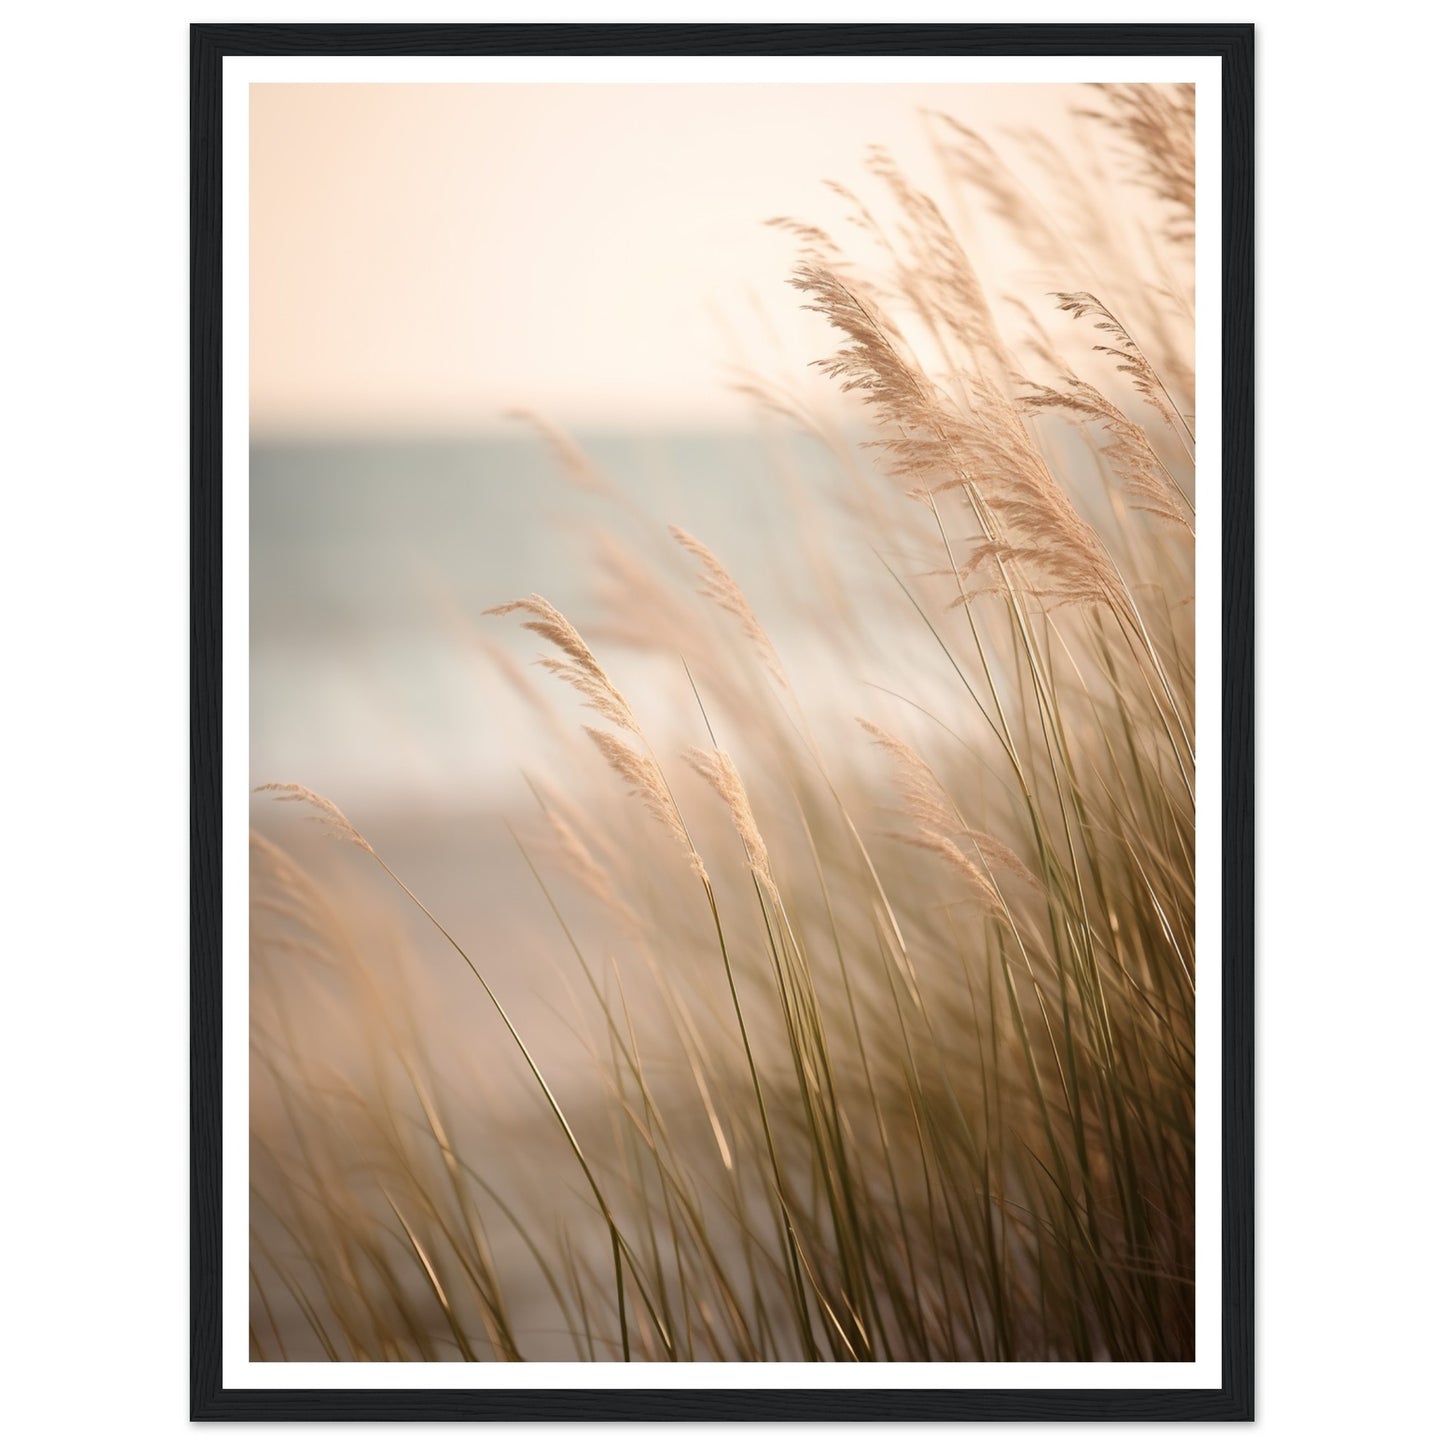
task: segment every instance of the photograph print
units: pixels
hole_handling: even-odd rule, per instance
[[[226,1384],[389,1386],[466,1388],[549,1386],[910,1386],[1031,1385],[1178,1385],[1220,1357],[1221,674],[1220,115],[1217,63],[1205,84],[1081,59],[1069,78],[965,58],[827,66],[532,56],[428,73],[423,60],[330,71],[261,60],[225,100],[226,211],[225,778],[224,1064],[227,1174],[223,1203]]]

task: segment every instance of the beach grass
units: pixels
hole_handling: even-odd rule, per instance
[[[875,153],[846,238],[780,219],[800,250],[784,299],[826,322],[833,347],[816,369],[848,409],[840,427],[808,386],[747,381],[768,422],[807,433],[833,461],[836,487],[809,500],[830,526],[798,529],[793,592],[806,598],[806,628],[758,611],[707,538],[634,517],[606,555],[611,588],[586,633],[539,595],[503,599],[479,622],[493,648],[538,647],[543,678],[514,678],[571,748],[572,772],[532,782],[533,809],[510,822],[533,891],[523,900],[586,1028],[567,1044],[586,1066],[554,1070],[560,1045],[529,1038],[487,960],[335,802],[294,783],[270,789],[359,850],[352,891],[333,888],[260,824],[253,849],[252,1356],[267,1359],[967,1361],[1193,1359],[1195,1258],[1192,103],[1189,88],[1101,87],[1087,125],[1112,146],[1113,181],[1086,195],[1062,173],[1026,187],[982,138],[955,119],[931,116],[946,185],[933,196]],[[472,986],[534,1107],[521,1125],[429,1043],[430,985],[395,914],[425,921]],[[1060,285],[1006,302],[960,243],[954,212],[983,205]],[[820,715],[782,640],[814,634],[867,684],[857,713]],[[613,661],[643,652],[671,675],[680,706],[626,692]],[[839,526],[861,539],[848,561],[825,552]],[[603,487],[574,448],[576,484]]]

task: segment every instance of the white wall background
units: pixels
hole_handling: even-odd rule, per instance
[[[10,12],[4,31],[0,1064],[8,1114],[0,1199],[7,1242],[0,1353],[15,1439],[182,1439],[186,1432],[186,23],[194,19],[398,20],[412,7],[372,0],[312,0],[305,8],[160,0],[121,6],[82,1]],[[1255,19],[1259,25],[1259,853],[1258,1427],[1273,1443],[1370,1432],[1383,1440],[1429,1435],[1426,1385],[1439,1367],[1442,1278],[1436,1166],[1442,966],[1438,669],[1441,534],[1445,532],[1434,416],[1442,392],[1431,157],[1438,147],[1439,19],[1420,6],[1321,3],[1169,6],[1171,19]],[[1080,6],[429,4],[413,19],[1080,19]],[[424,1427],[331,1427],[326,1438],[420,1439]],[[1118,0],[1086,18],[1158,20],[1165,6]],[[1017,1442],[1045,1437],[1042,1428],[977,1429],[970,1436]],[[488,1431],[489,1440],[575,1436],[561,1427]],[[267,1440],[303,1439],[303,1427],[270,1428]],[[1164,1439],[1164,1427],[1137,1427],[1131,1440]],[[748,1438],[784,1438],[783,1427],[751,1428]],[[260,1427],[233,1427],[227,1438],[262,1438]]]

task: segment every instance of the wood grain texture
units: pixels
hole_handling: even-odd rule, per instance
[[[190,1174],[191,1398],[193,1418],[199,1418],[220,1399],[221,1057],[221,880],[220,871],[222,496],[221,279],[221,49],[196,26],[191,33],[190,118],[191,129],[190,342],[191,411],[190,426],[191,505],[190,630],[191,655],[190,802],[191,849],[190,1094],[191,1122]]]
[[[202,25],[191,28],[191,1418],[197,1420],[1247,1421],[1254,1417],[1253,26],[1239,25]],[[221,59],[227,55],[1190,55],[1221,56],[1223,69],[1223,1387],[1217,1390],[226,1390],[221,1387]]]
[[[1254,159],[1253,26],[1239,28],[1231,44],[1222,51],[1223,132],[1222,165],[1222,484],[1223,488],[1222,699],[1223,996],[1222,1001],[1223,1260],[1222,1283],[1224,1393],[1235,1398],[1239,1420],[1254,1418],[1254,737]]]

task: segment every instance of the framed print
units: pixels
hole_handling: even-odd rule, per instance
[[[1110,1420],[1252,1419],[1252,32],[1250,26],[206,25],[192,28],[192,1411],[195,1419]]]

